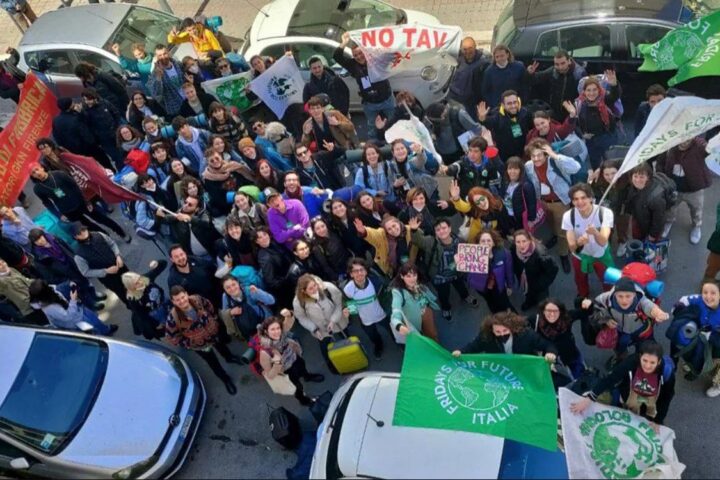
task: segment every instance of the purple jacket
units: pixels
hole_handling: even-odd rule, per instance
[[[507,249],[503,248],[493,249],[493,256],[490,267],[495,277],[496,287],[498,291],[502,291],[508,287],[512,287],[513,277],[512,257]],[[489,275],[490,274],[468,273],[468,286],[478,291],[485,292]]]
[[[280,213],[277,209],[269,208],[267,215],[269,228],[273,238],[279,243],[290,249],[295,240],[302,238],[309,224],[309,217],[306,209],[301,201],[294,199],[285,199],[286,210],[284,214]],[[295,229],[296,224],[303,227],[300,229]]]

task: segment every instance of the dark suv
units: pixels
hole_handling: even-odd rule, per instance
[[[493,32],[493,45],[502,44],[509,46],[516,58],[527,65],[537,60],[543,69],[553,65],[553,54],[559,49],[567,50],[576,60],[586,64],[588,73],[599,73],[608,68],[616,69],[623,91],[626,107],[634,108],[644,97],[645,88],[656,82],[667,86],[667,81],[676,71],[656,72],[636,72],[644,60],[637,46],[643,43],[654,43],[672,29],[707,12],[705,4],[696,1],[691,5],[681,0],[583,0],[577,1],[511,0],[500,16]],[[694,78],[675,87],[706,97],[718,97],[720,93],[720,77],[709,78]]]

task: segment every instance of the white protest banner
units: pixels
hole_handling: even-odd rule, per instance
[[[371,83],[384,80],[398,73],[422,69],[427,66],[442,64],[456,65],[462,34],[460,27],[449,27],[429,26],[415,23],[411,25],[403,25],[373,28],[351,31],[350,36],[352,41],[360,46],[366,57],[368,65],[368,76]]]
[[[646,124],[631,146],[617,174],[616,178],[643,162],[683,142],[701,134],[720,123],[720,100],[711,100],[688,96],[665,98],[652,109]]]
[[[247,98],[245,88],[252,78],[251,72],[243,72],[228,76],[206,81],[201,83],[201,87],[208,93],[217,98],[222,104],[236,107],[240,113],[252,107],[254,102]]]
[[[258,77],[251,81],[250,88],[275,114],[278,118],[282,118],[289,105],[296,103],[303,104],[302,94],[305,83],[299,70],[293,58],[289,56],[283,56]]]
[[[458,245],[458,249],[456,265],[456,270],[460,272],[465,272],[486,274],[489,270],[489,264],[490,248],[486,246],[482,246],[477,244],[472,244],[460,243]]]
[[[575,414],[570,411],[570,405],[584,398],[563,387],[559,391],[560,410],[563,436],[569,476],[572,479],[601,478],[630,478],[679,479],[686,466],[678,461],[673,443],[676,435],[673,430],[663,426],[656,432],[647,420],[626,410],[594,402],[581,414]]]
[[[421,145],[435,156],[440,165],[442,162],[442,158],[436,150],[430,133],[425,125],[407,109],[411,120],[399,120],[385,132],[385,139],[388,144],[397,139],[401,139],[413,143],[417,143]]]
[[[706,147],[706,151],[710,154],[706,157],[706,164],[709,169],[716,175],[720,176],[720,134],[717,134],[709,141]]]

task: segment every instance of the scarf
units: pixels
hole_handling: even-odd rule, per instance
[[[142,140],[141,138],[136,138],[130,141],[123,141],[121,146],[122,150],[126,152],[130,152],[133,149],[139,148]]]
[[[48,247],[35,247],[41,249],[50,257],[58,261],[64,265],[69,265],[70,259],[65,253],[57,240],[52,236],[48,234],[45,234],[46,241],[48,242]]]
[[[547,339],[552,340],[570,330],[572,322],[567,314],[561,315],[555,323],[551,323],[546,320],[542,314],[538,314],[537,320],[538,328],[537,328],[541,335]]]
[[[302,186],[299,186],[297,190],[295,192],[291,192],[286,189],[284,193],[288,199],[294,199],[302,201],[303,197],[303,193]]]
[[[204,180],[222,182],[228,181],[231,173],[240,171],[245,166],[240,163],[231,161],[224,161],[219,168],[215,168],[208,164],[202,176]]]
[[[608,108],[605,102],[605,98],[606,90],[599,85],[599,94],[593,105],[586,99],[584,91],[579,95],[578,100],[580,108],[593,106],[597,107],[602,122],[606,128],[610,128],[610,113]]]
[[[527,263],[530,257],[535,253],[536,247],[534,242],[531,242],[528,251],[522,254],[516,250],[516,254],[519,260],[523,263]],[[526,272],[526,268],[523,268],[520,278],[520,286],[524,294],[528,292],[528,284]]]
[[[283,366],[283,370],[286,371],[291,368],[297,358],[297,354],[292,345],[293,340],[289,338],[287,333],[283,332],[280,338],[276,341],[273,340],[266,336],[261,337],[263,346],[270,350],[269,354],[272,356],[272,351],[275,350],[279,352],[281,356],[281,361]]]

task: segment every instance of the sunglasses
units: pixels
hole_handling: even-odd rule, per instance
[[[487,201],[487,197],[483,195],[479,195],[474,201],[475,204],[477,205],[483,202]]]

